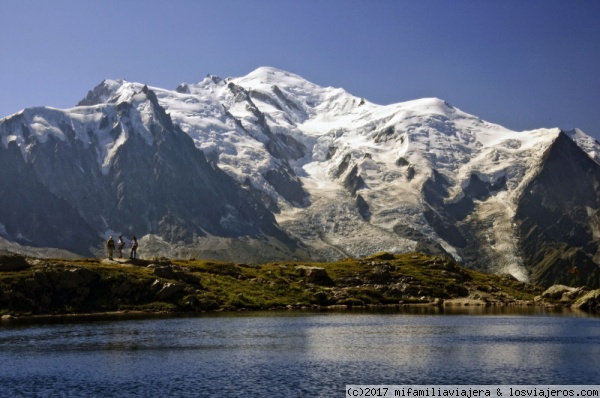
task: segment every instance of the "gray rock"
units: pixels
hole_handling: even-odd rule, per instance
[[[316,302],[320,305],[327,305],[329,302],[329,298],[327,294],[327,293],[321,291],[314,294],[314,298]]]
[[[541,296],[545,299],[559,300],[562,299],[565,293],[571,293],[575,292],[578,288],[574,288],[563,285],[553,285],[544,291]]]
[[[176,279],[176,275],[174,270],[169,266],[159,266],[155,268],[154,269],[153,273],[157,276],[162,278],[171,279]]]
[[[589,292],[583,296],[576,300],[573,306],[576,308],[584,310],[599,311],[600,309],[600,289],[596,289]]]
[[[161,300],[167,300],[172,299],[178,295],[183,294],[186,286],[183,284],[175,282],[176,283],[165,283],[161,289],[156,293],[156,299]]]
[[[306,277],[307,283],[312,283],[318,285],[325,285],[327,286],[335,284],[329,275],[328,275],[326,270],[322,267],[304,266],[296,266],[296,269],[300,271],[300,275]]]

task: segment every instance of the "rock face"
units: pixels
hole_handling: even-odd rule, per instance
[[[589,289],[582,288],[570,287],[562,285],[553,285],[546,290],[542,293],[541,298],[544,299],[555,300],[568,303],[572,302],[582,295],[586,294]]]
[[[516,215],[520,237],[520,246],[526,261],[531,267],[532,279],[543,285],[555,283],[575,283],[579,285],[599,286],[600,276],[600,242],[597,238],[600,218],[600,165],[588,157],[582,156],[580,148],[571,140],[565,134],[561,133],[544,155],[539,172],[526,186],[518,203]]]
[[[193,245],[196,239],[207,236],[272,240],[282,249],[294,253],[298,245],[278,227],[273,215],[250,190],[239,185],[227,174],[210,164],[188,135],[175,125],[159,104],[153,92],[146,89],[133,95],[128,101],[83,109],[79,117],[85,121],[80,125],[71,113],[50,109],[38,109],[17,114],[0,124],[4,136],[18,135],[18,139],[0,147],[0,198],[4,204],[0,210],[0,219],[3,235],[23,245],[60,247],[88,257],[107,234],[122,234],[128,237],[155,235],[168,242],[180,242],[184,245]],[[44,115],[46,126],[41,129],[35,122],[38,112]],[[26,151],[16,143],[21,139],[30,141]],[[152,249],[147,244],[146,254]]]
[[[300,275],[305,276],[308,283],[313,283],[317,285],[333,285],[333,281],[325,269],[321,267],[307,266],[299,266],[295,268],[300,271]]]
[[[91,254],[89,248],[97,243],[98,235],[94,230],[82,217],[68,200],[53,193],[49,187],[42,182],[36,173],[36,166],[25,161],[22,156],[21,152],[15,143],[11,142],[4,148],[0,147],[0,200],[2,204],[0,208],[0,219],[3,226],[4,236],[16,242],[24,245],[58,247],[86,255]],[[42,169],[46,165],[39,164]],[[72,174],[69,170],[66,175]]]
[[[577,300],[574,304],[574,307],[590,311],[600,311],[600,288],[589,292],[585,295]]]

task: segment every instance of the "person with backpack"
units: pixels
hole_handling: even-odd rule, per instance
[[[136,236],[134,236],[132,237],[131,246],[131,250],[130,259],[136,259],[137,255],[137,252],[138,244]]]
[[[125,245],[125,243],[122,237],[123,236],[119,236],[117,243],[117,247],[119,256],[119,258],[122,258],[122,252]]]
[[[106,246],[108,253],[109,260],[113,260],[113,254],[115,247],[115,243],[112,236],[111,235],[106,243]]]

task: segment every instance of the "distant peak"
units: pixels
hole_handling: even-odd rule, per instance
[[[243,77],[239,78],[239,80],[248,81],[258,81],[262,83],[268,84],[280,82],[283,80],[300,82],[305,81],[301,76],[282,70],[272,67],[263,66],[258,68],[251,72],[247,75]]]
[[[214,75],[209,75],[211,74],[207,75],[207,78],[211,80],[213,83],[218,84],[222,82],[224,80],[220,78],[221,77]]]
[[[82,99],[76,106],[91,106],[96,105],[107,102],[111,98],[116,94],[119,89],[125,84],[125,81],[121,79],[117,80],[105,79],[98,85],[93,89],[89,91],[85,98]]]
[[[456,111],[456,109],[446,101],[435,97],[425,98],[408,101],[402,104],[409,108],[415,108],[426,109],[435,113],[447,114]]]
[[[277,75],[294,75],[291,73],[277,68],[266,66],[261,66],[256,69],[250,73],[250,75],[255,74]]]
[[[561,130],[561,131],[574,140],[579,139],[586,138],[589,136],[586,134],[581,130],[577,128],[573,128],[575,129],[567,130]]]

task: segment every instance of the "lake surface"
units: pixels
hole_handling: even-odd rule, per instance
[[[357,312],[283,312],[216,314],[188,317],[46,319],[41,321],[0,321],[0,396],[106,396],[133,397],[235,396],[258,397],[345,396],[344,387],[349,384],[597,384],[600,380],[600,318],[576,313],[553,313],[532,309],[511,310],[475,308],[443,311],[425,308],[383,313]]]

